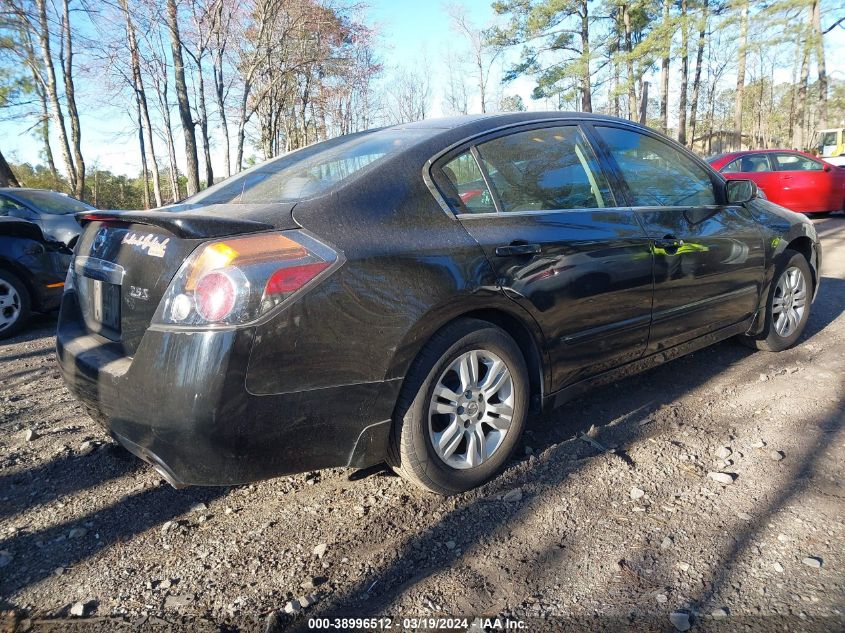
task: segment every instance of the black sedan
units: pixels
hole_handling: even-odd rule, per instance
[[[63,243],[46,240],[38,225],[18,219],[0,217],[0,339],[8,338],[25,327],[32,312],[48,312],[58,308],[62,297],[64,282],[73,254]]]
[[[442,495],[467,490],[493,477],[506,463],[532,411],[559,404],[591,385],[606,383],[732,336],[756,348],[777,351],[795,344],[804,329],[819,282],[820,244],[811,222],[757,197],[751,181],[726,181],[701,160],[652,130],[614,118],[557,112],[466,117],[403,125],[345,136],[296,151],[243,172],[175,206],[154,212],[88,213],[61,309],[57,353],[67,385],[121,444],[150,463],[173,485],[230,485],[322,467],[366,467],[385,460],[411,482]]]

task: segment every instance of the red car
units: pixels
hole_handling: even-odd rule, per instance
[[[752,179],[770,201],[797,212],[806,213],[826,213],[845,209],[845,168],[834,166],[809,154],[792,150],[752,150],[728,153],[709,158],[708,162],[727,179]]]

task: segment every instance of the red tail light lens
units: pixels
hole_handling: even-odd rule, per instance
[[[196,311],[201,317],[210,322],[221,321],[230,314],[235,306],[237,295],[237,290],[233,281],[229,276],[221,272],[212,272],[203,276],[197,283],[195,291]]]
[[[328,274],[342,263],[342,256],[336,251],[303,231],[287,231],[272,233],[263,233],[209,242],[202,245],[186,260],[172,281],[157,311],[154,323],[193,326],[236,325],[253,322],[290,299],[311,283]]]
[[[270,278],[265,289],[265,296],[282,294],[295,292],[331,265],[327,262],[319,262],[278,269]]]

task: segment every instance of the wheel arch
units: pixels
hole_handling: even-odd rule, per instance
[[[547,359],[544,350],[543,337],[539,327],[530,315],[513,302],[503,297],[504,302],[491,305],[467,306],[464,310],[430,313],[420,320],[419,324],[406,337],[399,349],[407,350],[413,344],[413,353],[395,354],[388,378],[404,378],[412,364],[418,357],[423,348],[434,335],[455,321],[468,318],[482,320],[497,326],[504,330],[516,343],[522,353],[528,369],[531,408],[536,411],[541,407],[544,397],[548,392],[550,374]]]
[[[793,239],[786,245],[786,249],[796,251],[802,254],[807,261],[813,276],[813,285],[814,289],[817,287],[819,279],[819,272],[817,268],[815,247],[811,238],[805,235],[801,235]]]

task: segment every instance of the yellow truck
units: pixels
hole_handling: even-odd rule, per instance
[[[833,128],[818,131],[815,136],[813,146],[818,149],[821,157],[826,161],[834,165],[845,166],[845,128]]]

